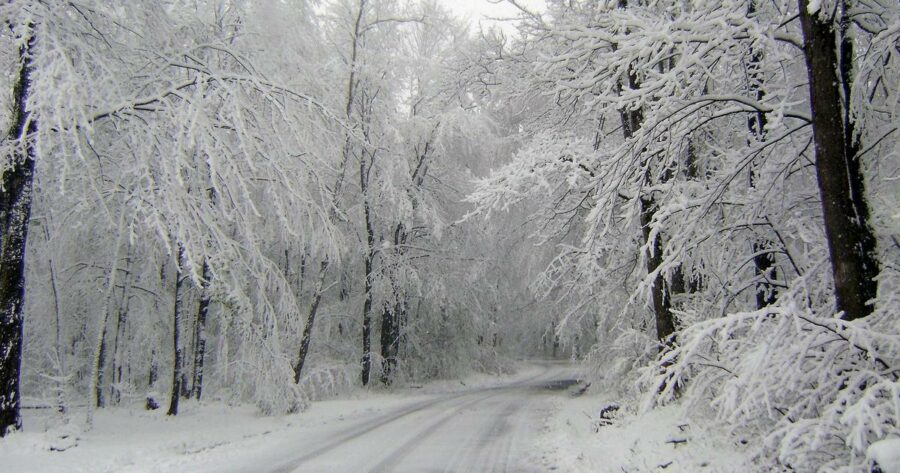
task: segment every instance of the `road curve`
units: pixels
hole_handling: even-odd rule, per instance
[[[553,397],[566,395],[566,387],[574,382],[574,371],[567,365],[547,364],[543,373],[530,379],[502,386],[442,395],[399,408],[374,418],[349,425],[340,431],[325,434],[313,444],[301,446],[290,458],[274,469],[275,473],[497,473],[503,472],[534,473],[545,471],[540,462],[540,451],[535,442],[544,418],[548,414]]]

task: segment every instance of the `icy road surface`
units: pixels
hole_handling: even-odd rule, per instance
[[[437,396],[388,411],[370,418],[356,420],[337,429],[322,430],[320,436],[306,445],[297,445],[296,451],[272,471],[280,473],[346,472],[350,473],[375,472],[411,473],[452,472],[509,472],[522,473],[546,471],[536,439],[550,410],[553,397],[566,396],[568,387],[574,383],[575,372],[566,365],[546,365],[546,370],[533,378],[496,387],[482,388]]]

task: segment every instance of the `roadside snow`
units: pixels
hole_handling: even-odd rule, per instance
[[[643,472],[688,473],[701,472],[727,472],[740,471],[746,455],[734,440],[718,433],[711,422],[703,422],[695,418],[688,422],[684,410],[679,406],[668,406],[638,415],[627,400],[617,399],[609,393],[590,393],[573,399],[557,400],[559,413],[548,418],[544,428],[542,441],[548,453],[544,463],[549,467],[566,473]],[[621,404],[620,408],[606,417],[612,417],[611,423],[601,420],[601,409],[612,404]]]
[[[87,432],[75,423],[42,431],[41,426],[50,421],[39,414],[26,413],[26,430],[0,441],[0,458],[5,470],[19,472],[146,472],[214,470],[267,443],[278,434],[283,434],[290,429],[314,436],[315,427],[338,423],[347,418],[375,415],[383,410],[414,401],[415,397],[392,397],[381,394],[373,394],[365,399],[327,401],[314,404],[309,411],[299,414],[276,417],[261,417],[254,406],[199,405],[195,403],[183,403],[178,417],[166,417],[164,408],[149,412],[138,408],[101,409],[95,415],[95,427]],[[55,448],[63,443],[65,448]]]

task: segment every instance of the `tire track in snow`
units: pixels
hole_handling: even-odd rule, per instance
[[[506,433],[510,431],[510,419],[520,412],[523,407],[519,399],[508,400],[502,409],[483,430],[476,443],[476,448],[468,455],[464,456],[443,472],[448,473],[455,473],[465,471],[479,471],[485,473],[493,473],[497,471],[505,471],[509,461],[509,451],[513,441]]]
[[[501,394],[501,392],[495,392],[467,402],[455,408],[421,431],[415,436],[394,450],[390,455],[369,471],[371,473],[386,473],[392,471],[391,469],[396,466],[406,457],[414,451],[415,447],[423,443],[431,436],[448,423],[456,418],[460,412],[476,404]]]
[[[311,451],[293,459],[272,470],[272,473],[289,473],[297,470],[306,463],[328,453],[368,434],[378,429],[444,403],[450,403],[464,397],[489,394],[469,403],[474,404],[483,399],[495,396],[505,391],[519,389],[534,383],[538,379],[544,376],[550,371],[549,367],[542,372],[530,378],[508,385],[466,391],[415,403],[409,406],[385,413],[375,418],[347,428],[336,434],[322,445],[318,446]],[[433,429],[439,429],[440,425]]]
[[[340,447],[346,443],[359,438],[381,427],[412,415],[439,404],[452,401],[471,394],[471,392],[460,393],[441,398],[422,401],[398,410],[389,412],[361,424],[349,427],[336,435],[330,440],[312,451],[292,460],[286,464],[276,469],[271,473],[290,473],[309,461]]]

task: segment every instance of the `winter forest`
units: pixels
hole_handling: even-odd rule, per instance
[[[726,471],[873,471],[872,444],[900,448],[900,97],[900,4],[895,0],[551,0],[542,6],[511,0],[503,27],[472,23],[438,0],[7,0],[0,4],[0,172],[0,446],[30,432],[77,424],[86,436],[98,415],[128,406],[166,420],[195,405],[250,405],[262,416],[295,415],[324,400],[364,391],[383,395],[438,380],[513,373],[521,359],[569,360],[582,371],[584,390],[607,392],[635,415],[675,405],[737,446],[741,461]],[[42,410],[41,425],[28,424],[28,410]]]

